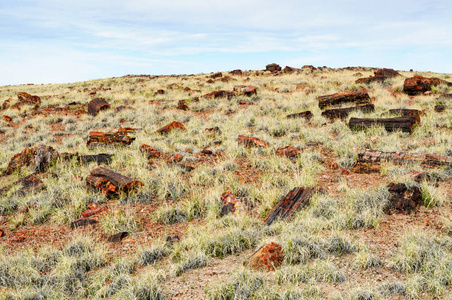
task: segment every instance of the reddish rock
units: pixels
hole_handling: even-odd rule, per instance
[[[270,71],[271,73],[275,73],[281,71],[281,67],[277,64],[275,63],[271,63],[273,64],[268,64],[266,67],[266,71]]]
[[[95,116],[100,112],[98,111],[104,110],[110,108],[110,105],[105,99],[101,98],[96,98],[94,99],[88,103],[88,114]]]
[[[10,98],[6,100],[5,100],[2,105],[1,108],[1,109],[5,110],[9,107],[9,103],[12,99]]]
[[[303,111],[305,112],[296,113],[288,115],[285,117],[290,119],[293,118],[304,118],[308,120],[308,121],[314,116],[311,111]]]
[[[164,95],[165,93],[166,92],[162,89],[158,89],[155,93],[155,95]]]
[[[179,100],[178,103],[177,109],[186,111],[189,110],[189,107],[186,105],[185,100]]]
[[[182,161],[183,157],[181,154],[177,153],[176,153],[168,159],[167,162],[168,163],[172,164],[177,163],[181,161]]]
[[[302,70],[309,70],[311,73],[315,71],[316,70],[317,70],[314,66],[310,65],[304,65],[302,68]]]
[[[17,154],[12,157],[5,172],[5,175],[9,175],[16,171],[20,170],[24,166],[34,166],[37,173],[42,173],[47,169],[49,165],[55,162],[59,155],[59,154],[53,147],[40,145],[35,147],[25,148],[22,152]]]
[[[283,263],[284,259],[284,252],[281,246],[276,243],[272,242],[264,246],[263,246],[250,257],[249,261],[249,265],[252,269],[259,270],[266,270],[273,271]]]
[[[223,76],[221,72],[216,72],[218,73],[215,73],[209,76],[209,77],[213,79],[220,78]]]
[[[205,82],[211,84],[214,83],[216,82],[212,79],[210,79]]]
[[[40,106],[41,104],[41,100],[39,96],[31,95],[27,93],[21,92],[20,91],[17,95],[18,99],[18,103],[17,101],[11,108],[20,109],[21,106],[26,105],[31,105],[35,107],[36,108]]]
[[[355,81],[355,83],[360,84],[360,83],[365,84],[369,84],[373,82],[382,82],[389,78],[392,78],[401,75],[396,71],[392,69],[384,68],[378,70],[374,72],[374,76],[366,77],[368,78],[361,78]]]
[[[119,128],[117,132],[110,133],[98,132],[90,132],[88,137],[87,146],[93,147],[94,146],[103,144],[104,145],[129,145],[137,138],[128,136],[128,133],[135,132],[135,129],[131,128]]]
[[[230,71],[229,74],[238,76],[242,76],[243,73],[242,72],[240,69],[235,69],[237,70]]]
[[[388,214],[395,213],[403,213],[408,214],[415,210],[422,205],[422,195],[420,190],[418,186],[409,187],[402,183],[394,184],[396,183],[391,183],[388,187],[390,194],[391,194],[385,207],[384,208],[384,212]]]
[[[239,135],[238,138],[238,143],[241,144],[245,145],[247,147],[261,147],[265,148],[270,147],[264,142],[254,137],[250,137]]]
[[[3,120],[9,123],[12,121],[12,118],[6,115],[3,115]]]
[[[160,152],[156,149],[146,144],[142,144],[139,149],[140,149],[140,151],[146,154],[148,159],[152,158],[156,158],[160,157]]]
[[[81,215],[81,216],[85,218],[98,214],[102,212],[108,212],[108,208],[106,206],[102,207],[99,207],[97,203],[91,203],[88,205],[88,209],[82,212]]]
[[[350,175],[350,173],[347,169],[343,169],[341,173],[341,174],[345,176]]]
[[[432,86],[436,86],[440,84],[445,84],[452,87],[452,83],[442,80],[438,78],[428,78],[420,76],[415,76],[411,78],[407,78],[404,83],[404,87],[403,90],[406,94],[411,95],[416,95],[421,94],[427,91],[430,91]]]
[[[298,157],[300,151],[294,147],[290,146],[286,146],[277,149],[277,155],[280,156],[285,156],[291,159]]]
[[[253,86],[239,85],[237,85],[233,87],[233,89],[236,95],[244,95],[248,96],[255,95],[256,93],[256,88]]]
[[[226,98],[231,99],[236,94],[232,91],[228,91],[220,90],[219,91],[215,91],[204,95],[200,97],[207,98],[215,98],[213,99],[220,98]]]
[[[299,69],[287,66],[283,69],[284,74],[285,73],[290,74],[298,70],[299,70]]]
[[[185,127],[182,123],[175,121],[174,121],[169,124],[157,130],[156,132],[162,134],[169,134],[172,130],[176,129],[180,129],[181,130],[186,131]]]
[[[128,232],[120,232],[120,233],[113,235],[109,236],[107,239],[108,242],[111,242],[116,243],[121,242],[124,238],[128,236]]]

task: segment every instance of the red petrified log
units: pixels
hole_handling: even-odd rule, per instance
[[[271,71],[269,72],[275,73],[281,71],[282,68],[277,64],[275,63],[271,63],[273,64],[268,64],[266,67],[266,71]]]
[[[390,78],[395,77],[401,75],[396,71],[392,69],[384,68],[373,73],[376,75],[366,78],[361,78],[355,81],[355,83],[361,83],[368,84],[372,82],[382,82],[387,79]]]
[[[108,169],[101,167],[99,167],[92,170],[90,175],[87,176],[86,179],[88,186],[101,190],[103,194],[106,194],[110,196],[118,195],[122,192],[129,193],[133,189],[139,186],[144,185],[139,181],[137,181],[131,178],[127,177]]]
[[[338,118],[344,119],[344,118],[348,117],[349,114],[354,111],[370,112],[374,111],[375,108],[373,104],[369,104],[365,105],[353,107],[325,110],[321,115],[331,120]]]
[[[308,120],[309,121],[313,116],[313,115],[311,111],[305,111],[303,112],[291,114],[286,116],[286,118],[304,118]]]
[[[361,91],[347,91],[345,92],[322,96],[316,97],[319,102],[319,108],[322,110],[328,106],[337,105],[352,102],[358,104],[370,104],[371,100],[367,92]]]
[[[183,157],[181,154],[177,153],[176,153],[170,157],[167,161],[167,163],[172,164],[177,163],[181,161],[182,161]]]
[[[129,128],[119,128],[117,132],[113,133],[95,132],[90,132],[88,137],[87,146],[100,144],[109,145],[111,144],[116,145],[130,145],[136,138],[128,136],[128,133],[135,132],[135,129]]]
[[[245,145],[247,147],[254,147],[252,146],[259,147],[265,147],[263,148],[269,147],[265,142],[254,137],[248,137],[240,135],[238,137],[238,143],[241,144]]]
[[[26,105],[32,105],[36,108],[40,106],[41,104],[41,100],[39,96],[30,95],[30,94],[22,92],[17,93],[18,100],[11,108],[21,109],[20,108],[21,106]]]
[[[299,209],[308,205],[312,194],[314,189],[309,187],[305,189],[302,187],[296,187],[285,196],[272,210],[264,221],[267,225],[271,225],[275,220],[280,219],[285,219],[289,220],[295,213]]]
[[[400,183],[396,184],[391,182],[388,187],[390,194],[391,194],[386,205],[385,204],[384,211],[385,213],[390,214],[394,212],[408,214],[419,207],[422,203],[422,195],[419,187],[415,186],[411,187],[407,187],[404,183]]]
[[[248,85],[250,86],[244,85],[237,85],[233,87],[233,89],[236,95],[244,95],[248,96],[255,95],[256,93],[256,89],[254,86]]]
[[[180,129],[184,131],[186,130],[184,125],[182,123],[175,121],[174,121],[169,124],[163,127],[156,131],[161,134],[168,134],[174,129]]]
[[[220,90],[219,91],[215,91],[204,95],[200,97],[207,98],[215,98],[213,99],[220,98],[226,98],[230,99],[236,94],[232,91],[228,91]]]
[[[283,263],[284,257],[284,253],[282,247],[278,244],[272,242],[260,248],[250,257],[249,262],[250,267],[257,270],[268,270],[273,271]]]
[[[406,132],[412,133],[415,126],[420,125],[420,118],[417,114],[416,116],[411,116],[392,118],[351,118],[349,121],[349,125],[350,129],[361,130],[374,126],[382,125],[389,132],[400,129],[401,131]]]
[[[406,94],[411,95],[416,95],[421,94],[427,91],[431,91],[431,86],[436,86],[440,84],[445,84],[452,87],[452,83],[442,80],[438,78],[428,78],[420,76],[415,76],[411,78],[408,78],[405,80],[403,90]]]
[[[96,214],[98,214],[102,212],[108,212],[108,208],[106,206],[100,207],[99,207],[97,203],[90,203],[88,206],[89,208],[81,213],[82,217],[86,218]]]
[[[101,98],[95,98],[88,103],[88,114],[95,116],[99,113],[100,110],[104,110],[110,108],[110,105],[105,99]]]
[[[285,156],[291,159],[292,159],[296,158],[299,154],[299,150],[294,147],[290,146],[286,146],[277,149],[277,155],[280,156]]]
[[[160,152],[156,149],[146,144],[142,144],[139,149],[140,149],[141,152],[145,153],[148,159],[152,158],[156,158],[160,157]]]

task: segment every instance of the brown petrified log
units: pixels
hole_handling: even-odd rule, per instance
[[[256,93],[256,89],[254,86],[248,85],[237,85],[233,87],[233,91],[235,92],[235,95],[244,95],[248,96],[255,95]]]
[[[117,132],[112,133],[96,132],[90,132],[88,137],[87,146],[95,146],[100,144],[107,145],[130,145],[136,138],[128,136],[128,133],[135,132],[135,129],[129,128],[119,128]]]
[[[24,166],[29,166],[34,165],[36,173],[41,173],[46,171],[50,164],[54,163],[59,154],[55,149],[49,146],[40,145],[35,147],[25,148],[22,152],[15,155],[11,159],[5,172],[4,170],[4,175],[9,175],[16,171],[20,170]]]
[[[411,78],[407,78],[404,83],[403,92],[404,92],[409,95],[416,95],[424,93],[428,91],[431,91],[431,87],[443,84],[450,86],[452,86],[452,83],[442,80],[438,78],[428,78],[420,76],[415,76]]]
[[[348,117],[349,114],[354,111],[371,112],[375,111],[375,106],[372,104],[365,104],[367,105],[355,106],[356,107],[341,108],[326,110],[321,115],[331,120],[338,118],[344,119],[344,118]]]
[[[86,218],[100,213],[103,212],[108,212],[108,210],[107,206],[103,206],[101,207],[96,203],[91,203],[89,204],[88,205],[88,209],[84,211],[81,213],[82,217]]]
[[[271,64],[266,65],[266,71],[271,71],[269,72],[275,73],[280,71],[283,69],[280,67],[281,66],[275,63],[273,63]]]
[[[174,121],[169,124],[157,130],[157,133],[164,134],[169,134],[172,130],[176,129],[180,129],[184,131],[186,130],[184,125],[182,123],[175,121]]]
[[[103,167],[99,167],[92,170],[90,175],[86,176],[86,181],[89,187],[95,188],[101,190],[103,194],[106,194],[110,196],[119,195],[121,192],[128,193],[135,188],[142,185],[141,182],[125,176],[121,174],[105,168]]]
[[[241,144],[242,144],[249,148],[250,147],[265,147],[263,148],[269,147],[265,142],[254,137],[250,137],[239,135],[238,138],[238,143]]]
[[[291,146],[286,146],[277,149],[277,155],[280,156],[285,156],[289,158],[290,159],[294,159],[298,157],[300,151],[296,148]]]
[[[264,221],[266,225],[271,225],[275,220],[279,219],[283,220],[284,219],[288,220],[294,215],[296,211],[308,205],[311,197],[313,193],[314,189],[310,187],[306,188],[300,187],[296,187],[287,194],[272,210]]]
[[[273,271],[283,263],[284,259],[284,252],[281,246],[276,243],[272,242],[268,244],[261,247],[251,256],[249,260],[249,264],[250,268],[257,270],[268,270]]]
[[[390,109],[388,112],[389,114],[405,116],[412,116],[421,115],[422,113],[422,111],[415,109],[410,109],[402,108],[400,109]]]
[[[353,171],[359,173],[363,173],[378,172],[380,169],[381,162],[391,162],[398,165],[401,165],[413,163],[419,163],[425,167],[452,166],[452,156],[443,156],[436,154],[424,154],[401,152],[386,152],[369,149],[363,149],[358,152],[357,162],[353,168]]]
[[[152,158],[156,158],[160,157],[160,152],[156,149],[146,144],[142,144],[139,149],[142,153],[145,153],[148,159]]]
[[[21,106],[26,105],[32,105],[36,108],[38,108],[41,104],[41,100],[39,96],[31,95],[27,93],[21,92],[20,92],[17,94],[18,100],[19,101],[10,107],[13,108],[20,109]]]
[[[310,120],[313,116],[312,112],[310,111],[303,111],[305,112],[296,113],[287,115],[286,118],[304,118],[308,120]]]
[[[384,68],[383,69],[379,69],[379,70],[374,72],[375,75],[370,77],[365,78],[361,78],[355,81],[355,83],[361,83],[368,84],[372,82],[382,82],[387,79],[390,78],[395,77],[401,75],[396,71],[392,69]]]
[[[122,232],[115,234],[108,237],[107,240],[109,242],[117,243],[121,241],[126,237],[128,236],[128,232]]]
[[[386,204],[383,209],[385,213],[389,214],[396,213],[401,213],[408,214],[415,210],[422,205],[422,196],[420,188],[417,186],[409,187],[403,183],[392,183],[388,185],[388,189],[390,193],[390,196]]]
[[[370,104],[371,100],[367,92],[361,91],[347,91],[345,92],[322,96],[316,97],[319,102],[319,108],[323,110],[325,108],[329,106],[339,105],[345,103],[350,103],[350,102],[358,104]]]
[[[231,91],[220,90],[216,91],[206,94],[200,97],[207,98],[211,98],[209,99],[215,98],[213,99],[220,98],[226,98],[231,99],[234,95],[235,97],[235,93],[232,91]]]
[[[95,116],[99,113],[100,110],[102,110],[110,108],[110,105],[105,99],[101,98],[95,98],[88,103],[88,114]]]
[[[420,125],[420,116],[405,116],[407,117],[387,118],[351,118],[349,121],[349,125],[350,129],[355,130],[362,130],[374,126],[382,125],[389,132],[396,130],[400,130],[404,132],[412,133],[415,126]]]

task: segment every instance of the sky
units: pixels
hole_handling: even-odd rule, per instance
[[[88,0],[0,0],[0,86],[14,84],[65,83],[135,74],[147,74],[156,75],[205,73],[238,69],[247,70],[265,69],[268,63],[277,63],[283,66],[299,67],[306,65],[336,67],[359,66],[392,68],[400,70],[432,71],[442,73],[452,73],[452,0],[446,0],[309,0],[221,0]]]

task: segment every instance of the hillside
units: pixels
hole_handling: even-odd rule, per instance
[[[335,69],[324,67],[281,68],[273,63],[264,70],[222,72],[207,74],[162,76],[134,75],[66,84],[0,86],[0,150],[0,299],[393,299],[452,299],[452,130],[452,75],[358,67]]]

